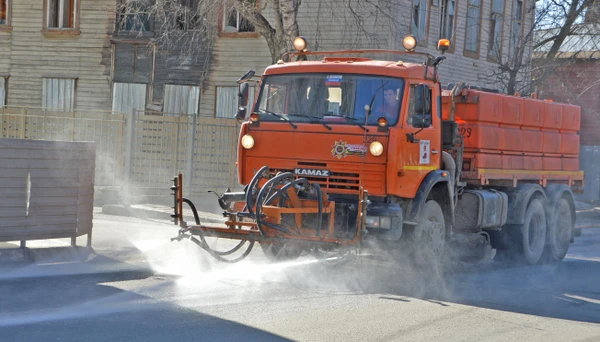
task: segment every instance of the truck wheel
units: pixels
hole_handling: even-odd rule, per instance
[[[415,250],[415,261],[417,265],[438,265],[444,252],[446,232],[445,231],[445,224],[443,212],[439,204],[434,200],[428,200],[423,207],[421,215],[415,228],[413,237],[415,242],[413,247]]]
[[[526,210],[524,223],[520,226],[521,238],[522,256],[526,262],[533,265],[537,263],[540,259],[544,250],[546,238],[546,220],[544,208],[542,202],[538,199],[532,199]]]
[[[261,243],[260,246],[267,258],[273,261],[286,261],[293,260],[299,257],[302,253],[302,249],[297,246],[291,244],[273,243]]]
[[[547,239],[547,244],[544,253],[544,261],[553,262],[561,261],[567,254],[571,238],[573,227],[571,209],[568,201],[564,198],[560,198],[557,203],[552,214],[551,221],[548,226]]]

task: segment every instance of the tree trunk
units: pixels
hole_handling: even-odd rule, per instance
[[[237,0],[234,4],[235,8],[248,20],[255,26],[256,32],[260,33],[267,43],[273,63],[276,63],[287,52],[291,49],[293,39],[299,35],[299,29],[297,21],[297,16],[298,10],[301,4],[301,0],[271,0],[270,3],[272,4],[275,18],[271,24],[254,5],[248,6],[249,3],[243,0]]]

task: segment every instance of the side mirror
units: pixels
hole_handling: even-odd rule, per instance
[[[238,111],[236,115],[236,119],[241,120],[245,119],[247,110],[245,109],[248,105],[248,91],[249,91],[247,83],[241,83],[240,85],[239,83],[238,100]]]
[[[240,84],[244,83],[250,79],[255,75],[255,72],[252,70],[250,70],[247,72],[237,80],[237,83]]]
[[[416,114],[420,114],[424,113],[425,109],[425,104],[424,100],[425,96],[425,89],[424,85],[418,85],[414,87],[414,98],[411,100],[415,101],[414,105],[414,109]]]

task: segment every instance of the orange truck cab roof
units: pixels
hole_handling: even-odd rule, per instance
[[[432,79],[434,75],[434,68],[418,63],[412,63],[399,61],[395,62],[391,61],[375,60],[359,57],[355,58],[351,57],[326,57],[320,61],[312,61],[282,62],[270,66],[265,70],[264,75],[270,75],[296,73],[342,73],[353,74],[376,75],[407,78],[414,79],[423,79],[427,70],[427,78]]]

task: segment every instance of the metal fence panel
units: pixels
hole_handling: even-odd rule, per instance
[[[206,192],[206,190],[223,190],[229,187],[233,188],[237,186],[237,178],[235,166],[239,126],[235,120],[219,118],[206,118],[193,115],[171,114],[158,115],[142,111],[123,114],[107,112],[51,110],[41,108],[5,107],[0,109],[0,137],[36,140],[71,141],[96,141],[95,186],[119,189],[134,201],[141,201],[150,197],[168,197],[172,178],[180,172],[184,173],[186,182],[185,194]]]
[[[50,110],[42,108],[5,107],[0,109],[1,118],[0,122],[1,130],[1,137],[34,140],[65,141],[85,141],[96,142],[96,171],[95,186],[114,187],[120,186],[119,181],[122,173],[123,157],[123,115],[109,112],[89,112],[62,110]]]
[[[222,190],[229,187],[233,188],[237,185],[236,170],[235,165],[237,149],[237,140],[239,128],[237,124],[236,120],[220,118],[199,118],[196,128],[196,136],[192,186],[195,192],[206,192],[206,190]]]

